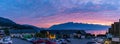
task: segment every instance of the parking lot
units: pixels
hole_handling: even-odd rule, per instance
[[[13,44],[33,44],[29,42],[21,39],[16,38],[12,38],[13,42]]]

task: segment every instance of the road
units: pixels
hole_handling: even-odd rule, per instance
[[[33,44],[29,42],[27,42],[27,41],[16,38],[12,38],[13,42],[13,44]]]
[[[71,40],[71,44],[85,44],[90,41],[93,41],[90,39],[69,39]],[[16,38],[11,39],[13,40],[13,44],[31,44],[33,43],[27,42],[27,41]]]
[[[92,39],[71,39],[71,43],[74,44],[88,44],[86,43],[92,41]]]

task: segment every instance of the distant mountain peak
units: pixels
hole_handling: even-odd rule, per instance
[[[64,23],[56,25],[51,26],[49,29],[75,29],[80,30],[78,29],[82,30],[80,29],[85,30],[95,30],[106,29],[110,27],[108,26],[95,24],[82,23],[78,23],[70,22],[66,22],[68,23]]]
[[[10,27],[14,25],[16,25],[16,23],[6,18],[0,17],[0,26],[3,26]]]
[[[1,17],[0,18],[0,26],[3,27],[10,27],[14,29],[42,29],[44,28],[39,28],[35,26],[27,24],[25,25],[18,24],[9,19]]]

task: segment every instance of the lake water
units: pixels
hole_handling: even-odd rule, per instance
[[[107,30],[88,30],[85,32],[97,35],[100,34],[106,34]]]

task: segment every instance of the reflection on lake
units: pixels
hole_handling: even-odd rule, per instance
[[[106,34],[107,30],[88,30],[85,32],[97,35],[100,34]]]

